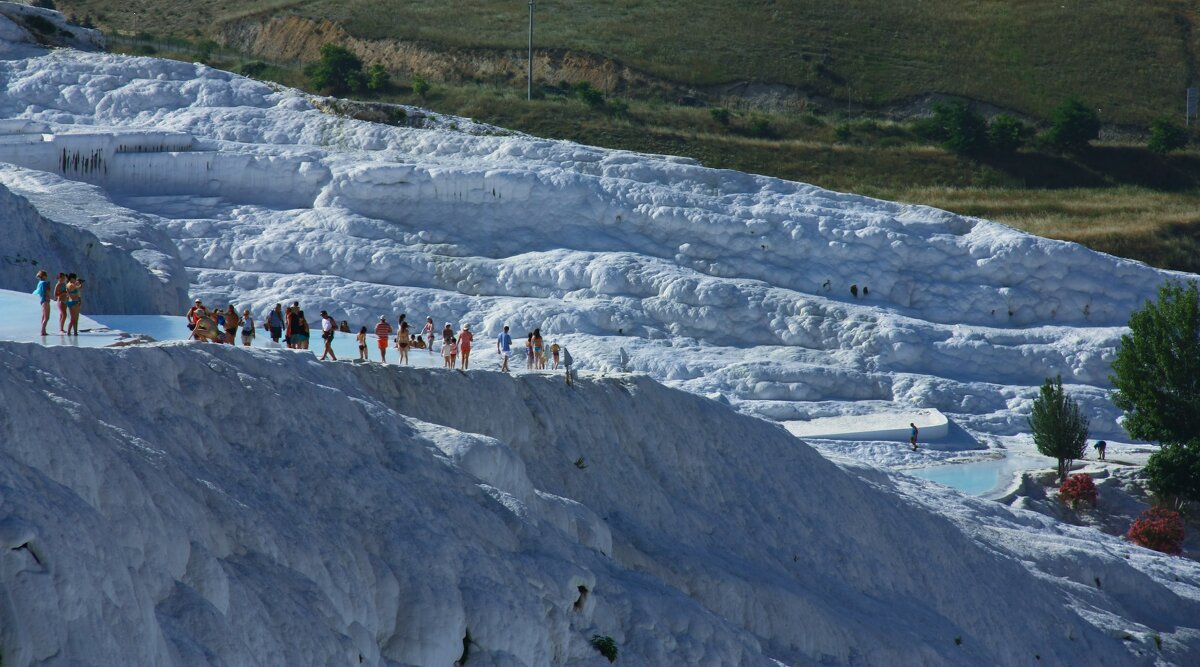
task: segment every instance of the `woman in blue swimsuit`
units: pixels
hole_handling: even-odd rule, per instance
[[[82,298],[83,280],[77,277],[73,272],[67,275],[68,281],[66,287],[66,303],[69,314],[69,322],[67,330],[68,335],[78,335],[78,322],[81,310]]]

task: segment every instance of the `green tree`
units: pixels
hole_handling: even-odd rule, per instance
[[[1163,154],[1186,147],[1188,140],[1187,131],[1170,120],[1165,118],[1160,118],[1153,121],[1151,125],[1148,146],[1149,150]]]
[[[943,143],[943,147],[954,152],[964,154],[975,154],[982,153],[987,146],[987,127],[984,118],[973,110],[964,102],[958,102],[943,108],[941,115],[946,132],[946,137]]]
[[[1158,300],[1133,313],[1130,319],[1130,333],[1123,336],[1113,363],[1114,404],[1125,412],[1123,427],[1132,437],[1161,443],[1162,447],[1149,458],[1146,468],[1150,490],[1164,502],[1177,507],[1187,500],[1200,500],[1200,295],[1196,282],[1186,285],[1171,282],[1160,286]]]
[[[1052,146],[1067,151],[1079,151],[1087,147],[1088,143],[1098,137],[1100,128],[1099,115],[1095,109],[1076,98],[1070,98],[1054,111],[1051,128],[1047,131],[1047,139]]]
[[[1159,451],[1151,455],[1144,469],[1148,479],[1148,487],[1161,504],[1177,510],[1187,501],[1200,501],[1200,437],[1187,443],[1177,444],[1164,444]]]
[[[1123,336],[1112,365],[1113,373],[1109,378],[1116,388],[1113,403],[1125,412],[1123,427],[1134,438],[1170,444],[1183,444],[1200,436],[1200,297],[1196,282],[1185,286],[1176,282],[1160,285],[1158,300],[1133,313],[1129,321],[1130,333]]]
[[[419,75],[414,75],[412,82],[412,91],[423,99],[424,99],[431,89],[431,84],[423,77]]]
[[[367,72],[367,81],[366,85],[369,90],[376,92],[382,92],[388,90],[391,85],[390,76],[385,67],[380,63],[376,63],[371,65]]]
[[[988,143],[994,152],[1002,154],[1012,154],[1023,144],[1027,133],[1027,128],[1020,120],[1010,115],[1002,114],[993,118],[988,128]]]
[[[918,120],[913,127],[914,132],[924,139],[939,142],[943,147],[956,153],[975,154],[982,153],[988,144],[987,124],[981,115],[973,111],[965,102],[958,101],[950,103],[935,103],[931,117]]]
[[[321,59],[306,68],[310,85],[318,91],[339,94],[360,90],[363,82],[362,73],[362,61],[347,48],[328,42],[320,48]]]
[[[1060,375],[1052,380],[1047,378],[1041,388],[1039,396],[1034,400],[1032,411],[1028,421],[1038,450],[1043,455],[1056,458],[1058,462],[1057,469],[1060,483],[1065,481],[1072,461],[1083,458],[1085,452],[1089,421],[1076,401],[1064,392]]]

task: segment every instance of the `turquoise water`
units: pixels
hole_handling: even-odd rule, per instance
[[[971,495],[981,496],[1002,490],[1017,472],[1041,468],[1054,465],[1052,460],[1022,456],[957,464],[949,464],[905,470],[904,473],[946,485]]]

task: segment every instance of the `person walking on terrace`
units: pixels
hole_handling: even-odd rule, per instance
[[[53,294],[50,286],[48,282],[48,273],[43,270],[37,272],[36,276],[38,281],[34,290],[33,294],[39,297],[40,309],[41,309],[40,332],[40,336],[48,336],[46,329],[50,316],[50,304]]]
[[[386,364],[386,352],[393,329],[386,320],[386,316],[380,316],[379,322],[375,328],[375,333],[378,338],[378,346],[381,358],[381,363]]]

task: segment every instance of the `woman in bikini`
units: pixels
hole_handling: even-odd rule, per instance
[[[396,344],[398,351],[400,363],[406,365],[408,364],[408,350],[410,343],[409,327],[407,322],[401,322],[396,338]]]
[[[368,361],[367,348],[367,330],[366,326],[362,326],[357,336],[358,347],[359,351],[359,359],[363,361]]]
[[[240,324],[240,319],[233,305],[230,304],[224,316],[224,325],[226,333],[226,342],[231,345],[236,345],[236,341],[237,331]]]
[[[544,369],[543,356],[543,346],[544,342],[539,328],[535,328],[531,338],[533,349],[533,353],[534,367],[539,370]]]
[[[69,314],[69,321],[67,329],[67,335],[78,335],[78,320],[80,315],[82,300],[83,281],[73,273],[67,275],[66,294],[67,299],[66,303]]]
[[[57,281],[54,288],[54,299],[57,303],[60,317],[60,333],[65,333],[65,326],[68,315],[67,299],[66,292],[66,274],[60,272],[57,277]]]

